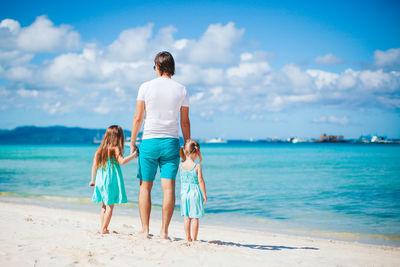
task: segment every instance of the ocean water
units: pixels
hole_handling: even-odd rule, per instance
[[[231,144],[205,144],[201,146],[203,161],[202,165],[207,188],[206,221],[268,230],[272,229],[298,233],[309,233],[321,236],[358,240],[376,241],[385,244],[400,245],[400,145],[330,144]],[[90,178],[92,159],[97,146],[93,145],[83,146],[6,146],[0,146],[0,189],[3,197],[9,192],[26,197],[49,196],[58,201],[69,199],[90,199],[93,191],[88,185]],[[128,199],[131,203],[128,208],[136,207],[139,184],[137,177],[137,159],[122,167]],[[162,194],[159,177],[153,186],[152,199],[153,205],[160,207],[162,201]],[[177,193],[180,188],[179,178],[177,180]],[[179,194],[177,194],[177,209],[179,209]]]

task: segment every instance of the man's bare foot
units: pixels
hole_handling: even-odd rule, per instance
[[[137,233],[137,235],[139,238],[146,239],[150,239],[149,233],[145,231],[140,231],[142,232]]]
[[[171,238],[168,237],[168,233],[160,233],[159,236],[161,239],[169,240]]]
[[[101,230],[100,233],[103,234],[109,234],[109,230],[107,229],[103,229],[105,230]]]

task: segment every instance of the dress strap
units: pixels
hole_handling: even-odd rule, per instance
[[[197,173],[196,168],[197,165],[196,162],[192,169],[194,173]]]

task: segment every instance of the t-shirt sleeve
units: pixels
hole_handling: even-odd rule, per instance
[[[185,87],[184,90],[184,98],[182,102],[182,106],[187,107],[189,107],[189,95]]]
[[[145,97],[144,90],[145,92],[144,84],[142,84],[139,89],[138,91],[137,100],[145,101]]]

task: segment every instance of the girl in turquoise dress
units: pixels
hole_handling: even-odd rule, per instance
[[[102,208],[100,213],[101,223],[100,234],[109,234],[108,227],[110,222],[114,206],[114,204],[119,204],[126,203],[127,201],[122,173],[120,167],[120,163],[122,166],[138,156],[136,151],[127,157],[123,158],[124,152],[124,136],[122,128],[119,126],[113,125],[108,128],[100,145],[95,154],[92,167],[92,178],[88,186],[94,187],[94,191],[92,199],[95,203],[102,203]]]
[[[184,216],[184,228],[186,235],[186,240],[191,243],[193,235],[193,241],[197,240],[199,225],[199,218],[204,217],[204,209],[203,204],[206,203],[207,199],[205,184],[202,173],[202,169],[200,165],[195,163],[196,159],[198,158],[202,161],[199,144],[194,140],[188,139],[185,144],[180,150],[180,154],[182,161],[179,168],[181,181],[181,215]]]

